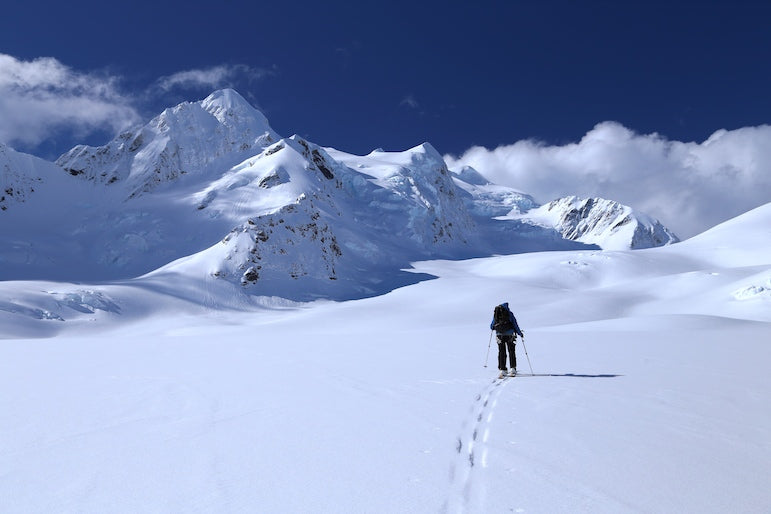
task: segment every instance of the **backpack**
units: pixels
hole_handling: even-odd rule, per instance
[[[503,305],[499,305],[495,307],[493,319],[494,320],[493,327],[494,330],[499,333],[509,331],[514,329],[514,325],[510,317],[510,312]]]

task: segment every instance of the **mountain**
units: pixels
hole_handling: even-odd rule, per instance
[[[100,148],[78,146],[58,159],[59,167],[47,163],[65,183],[45,205],[30,202],[14,216],[6,216],[0,221],[9,228],[0,235],[5,261],[14,263],[0,269],[0,278],[92,281],[126,279],[156,271],[159,275],[184,269],[193,280],[222,280],[239,284],[258,295],[286,294],[296,299],[325,295],[337,298],[378,293],[416,279],[416,275],[400,272],[413,260],[434,257],[450,258],[477,253],[475,228],[440,154],[427,143],[403,152],[381,152],[356,170],[346,165],[358,157],[322,148],[300,137],[282,138],[271,129],[265,118],[233,90],[224,90],[196,103],[184,103],[163,113],[144,126],[125,133]],[[45,219],[44,212],[58,212],[55,221]]]
[[[332,294],[336,299],[372,294],[403,284],[406,279],[398,270],[414,259],[452,256],[472,251],[468,245],[474,238],[474,225],[454,190],[452,179],[439,154],[427,143],[404,152],[380,153],[357,171],[348,166],[358,160],[353,156],[322,148],[299,137],[280,140],[257,155],[234,167],[196,194],[198,211],[215,218],[227,216],[239,223],[215,245],[163,267],[150,275],[179,274],[190,276],[208,276],[240,284],[256,294],[307,298]]]
[[[466,193],[466,207],[477,219],[488,220],[492,218],[500,223],[493,225],[499,232],[523,234],[528,233],[539,239],[551,239],[554,245],[561,239],[597,246],[607,250],[651,248],[675,243],[680,240],[657,220],[615,201],[598,198],[583,199],[573,196],[555,200],[545,205],[539,205],[531,196],[512,188],[489,183],[475,168],[466,166],[459,170],[453,170],[456,185]],[[489,237],[497,237],[494,233]]]
[[[299,300],[323,297],[342,299],[378,294],[423,277],[401,271],[417,260],[462,258],[498,254],[587,248],[588,234],[604,230],[601,223],[610,220],[619,228],[625,211],[616,204],[596,202],[592,209],[578,209],[573,216],[581,225],[570,233],[558,230],[556,225],[534,223],[532,215],[540,206],[528,194],[490,183],[472,168],[450,171],[440,154],[428,142],[402,152],[376,151],[360,156],[317,145],[299,136],[285,138],[274,132],[265,116],[234,91],[226,88],[198,102],[186,102],[164,111],[145,125],[126,132],[101,147],[77,146],[52,163],[14,155],[14,165],[2,176],[14,179],[15,210],[2,214],[0,279],[44,279],[64,281],[124,280],[148,274],[156,279],[172,275],[201,283],[227,282],[255,295],[279,296]],[[618,247],[635,247],[637,232],[616,230],[611,238]],[[627,213],[630,227],[640,225],[639,218]],[[651,240],[651,245],[669,240]]]
[[[584,199],[572,196],[555,200],[547,204],[515,216],[530,223],[551,227],[561,233],[564,238],[589,244],[595,244],[604,249],[612,250],[649,248],[673,244],[680,240],[657,220],[614,201],[600,198],[592,198]]]
[[[162,183],[172,181],[186,174],[201,174],[209,167],[222,168],[224,163],[234,163],[248,154],[261,151],[279,138],[269,125],[268,120],[231,88],[215,92],[200,102],[186,102],[164,111],[144,126],[123,133],[106,145],[99,147],[77,146],[59,158],[56,163],[74,176],[106,184],[122,183],[132,197],[152,191]]]

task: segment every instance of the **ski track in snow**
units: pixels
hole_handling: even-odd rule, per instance
[[[484,482],[478,476],[488,464],[488,448],[487,444],[490,434],[490,424],[502,390],[512,378],[496,379],[481,391],[475,398],[464,421],[455,446],[456,457],[450,468],[449,477],[450,481],[449,496],[441,511],[446,514],[458,514],[466,512],[482,512],[486,493]]]

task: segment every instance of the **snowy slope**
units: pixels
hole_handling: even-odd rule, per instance
[[[687,254],[698,254],[703,256],[711,262],[727,266],[749,266],[762,265],[768,263],[768,258],[765,252],[771,239],[771,204],[767,204],[725,222],[688,240],[669,249],[669,252]]]
[[[0,280],[35,278],[53,278],[65,280],[96,279],[104,278],[94,271],[94,263],[88,256],[101,242],[100,231],[91,231],[88,227],[105,221],[105,212],[120,202],[110,191],[97,191],[92,185],[74,180],[55,164],[0,145],[0,180],[2,187],[0,198]],[[121,227],[110,221],[102,230],[119,231]],[[115,238],[129,238],[130,233],[115,234]],[[85,267],[84,273],[77,272]]]
[[[457,172],[453,172],[456,185],[467,193],[466,202],[468,209],[477,216],[481,218],[490,218],[518,213],[525,213],[539,206],[532,197],[509,187],[496,185],[489,182],[472,167],[466,166]]]
[[[16,151],[0,142],[0,213],[6,211],[14,205],[24,202],[30,196],[46,181],[56,181],[61,171],[57,166],[42,159]]]
[[[153,275],[120,284],[0,283],[0,324],[5,334],[59,332],[57,337],[36,340],[6,339],[0,342],[0,390],[14,392],[0,397],[0,494],[5,512],[224,512],[767,512],[771,504],[766,478],[771,472],[771,415],[766,405],[771,388],[767,375],[771,329],[771,296],[763,293],[747,298],[733,294],[744,285],[761,284],[771,268],[771,203],[681,244],[638,251],[569,251],[415,263],[415,271],[438,277],[376,297],[353,301],[298,304],[246,295],[240,285],[214,280],[202,291],[168,276]],[[520,371],[534,370],[536,375],[495,382],[495,344],[484,369],[493,305],[509,300],[526,335],[527,358],[521,341],[517,347]]]

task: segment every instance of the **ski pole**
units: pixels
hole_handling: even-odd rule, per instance
[[[487,368],[488,361],[489,359],[489,355],[492,337],[493,332],[491,329],[490,339],[488,345],[487,355],[485,361],[484,367]]]
[[[534,374],[531,363],[530,362],[529,356],[526,348],[524,335],[522,335],[522,343],[528,362],[531,372],[531,374]]]

